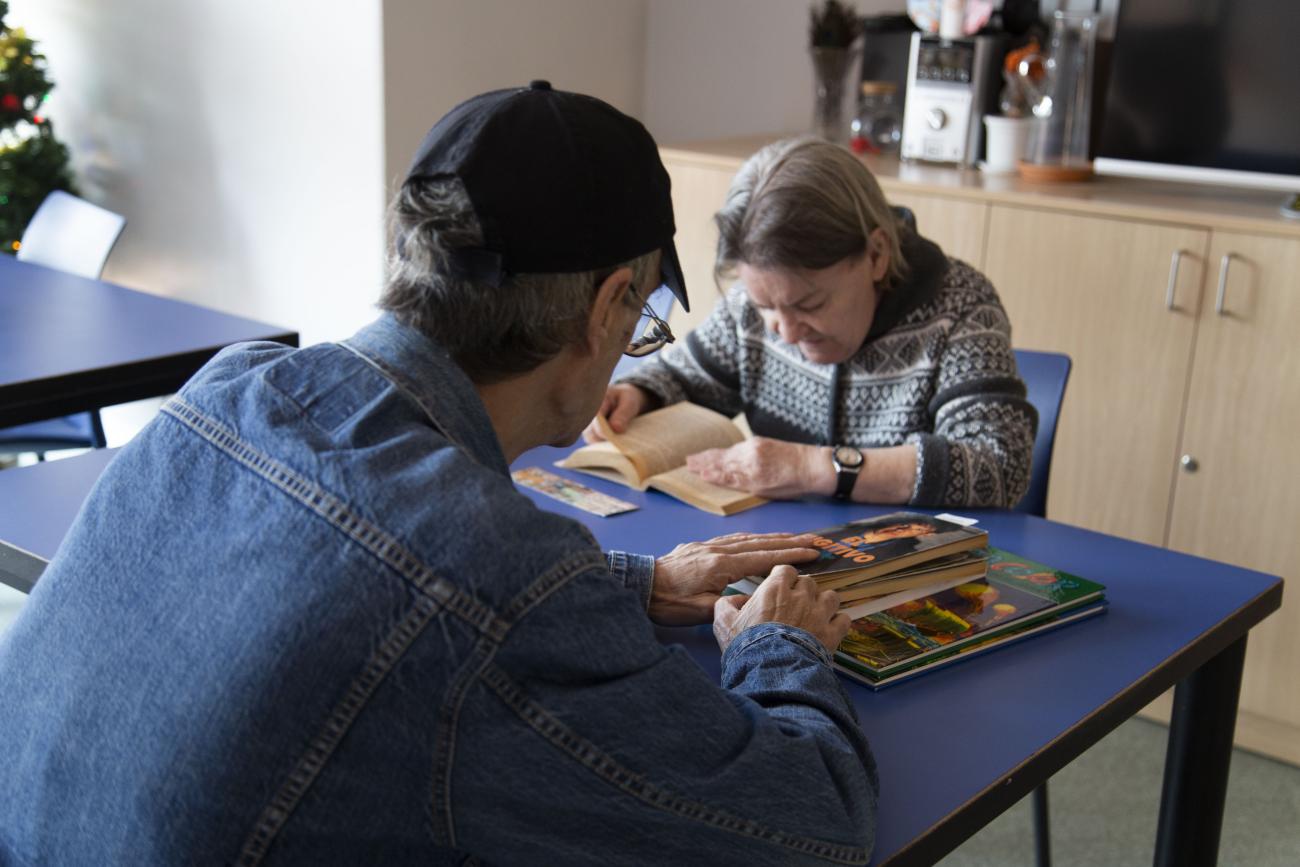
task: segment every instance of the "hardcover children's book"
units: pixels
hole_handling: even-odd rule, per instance
[[[636,417],[622,434],[615,434],[603,417],[597,417],[597,423],[606,441],[585,445],[558,462],[557,466],[586,473],[639,490],[655,488],[702,510],[721,515],[728,515],[764,504],[767,500],[752,494],[709,483],[693,473],[685,465],[687,456],[711,448],[726,448],[745,440],[746,434],[732,420],[707,408],[686,402],[682,402]]]
[[[874,689],[878,689],[907,680],[973,657],[1073,623],[1103,613],[1108,603],[1102,600],[1079,608],[1072,608],[1060,615],[1029,623],[1022,626],[979,638],[972,642],[909,666],[904,666],[883,677],[869,676],[848,665],[837,662],[836,667],[841,673]]]
[[[814,531],[821,554],[817,561],[799,566],[801,574],[813,576],[821,589],[838,589],[901,572],[943,558],[982,547],[987,544],[987,533],[978,528],[919,513],[895,512]]]
[[[989,548],[987,576],[856,619],[836,654],[836,666],[864,682],[882,685],[892,674],[933,665],[971,645],[989,646],[996,640],[1057,619],[1061,625],[1077,618],[1066,616],[1103,599],[1104,586],[996,548]]]
[[[857,609],[864,600],[898,595],[906,591],[931,587],[937,589],[984,576],[986,569],[986,553],[984,549],[976,549],[944,557],[896,572],[892,572],[835,589],[842,609]],[[730,585],[735,591],[751,595],[757,590],[762,578],[743,578]]]

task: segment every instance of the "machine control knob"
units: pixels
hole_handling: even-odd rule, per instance
[[[937,131],[943,129],[947,121],[947,116],[943,109],[937,107],[933,107],[928,110],[925,116],[927,125],[933,130]]]
[[[1185,454],[1180,458],[1180,463],[1184,471],[1191,473],[1196,472],[1199,468],[1199,463],[1191,454]]]

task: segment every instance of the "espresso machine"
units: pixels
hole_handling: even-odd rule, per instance
[[[907,76],[907,86],[900,154],[905,159],[974,166],[980,157],[983,114],[996,113],[1001,85],[1001,68],[1007,49],[1007,37],[1000,33],[945,40],[936,35],[917,32],[911,36]]]

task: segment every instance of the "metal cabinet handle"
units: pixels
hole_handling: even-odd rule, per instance
[[[1184,249],[1176,249],[1173,253],[1171,259],[1168,283],[1166,291],[1166,308],[1171,311],[1178,309],[1175,304],[1175,293],[1181,259],[1186,252]]]
[[[1227,280],[1231,262],[1237,255],[1229,251],[1222,256],[1219,272],[1218,285],[1216,295],[1215,310],[1216,314],[1221,316],[1226,315],[1225,310],[1225,303]]]
[[[1184,454],[1181,458],[1180,463],[1184,471],[1191,473],[1195,473],[1199,468],[1199,464],[1195,457],[1189,454]]]
[[[1166,308],[1171,311],[1176,310],[1175,299],[1175,292],[1181,258],[1187,252],[1182,249],[1178,249],[1173,252],[1170,265],[1169,277],[1166,292]]]

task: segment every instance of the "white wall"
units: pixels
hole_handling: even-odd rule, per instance
[[[70,146],[83,195],[128,217],[128,224],[104,275],[114,282],[295,328],[307,343],[344,336],[371,318],[382,274],[383,110],[380,0],[113,0],[12,0],[8,22],[25,28],[48,58],[50,75],[56,84],[48,109],[57,133]]]
[[[401,178],[425,132],[441,115],[469,96],[494,89],[524,85],[532,79],[549,79],[557,89],[584,92],[599,97],[632,116],[641,116],[644,81],[646,0],[383,0],[386,174],[390,183]]]
[[[813,0],[650,0],[648,8],[645,111],[644,122],[660,142],[677,143],[750,134],[804,131],[812,127],[813,79],[808,50],[809,10]],[[863,15],[904,9],[903,0],[849,0]]]

